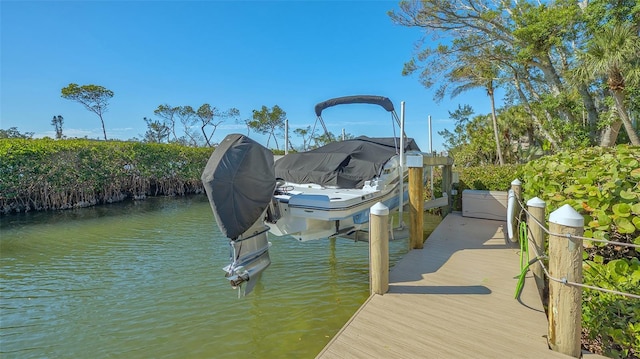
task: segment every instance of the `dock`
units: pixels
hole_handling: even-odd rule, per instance
[[[569,358],[571,357],[549,350],[546,337],[548,328],[546,316],[532,275],[528,273],[521,296],[514,298],[519,271],[519,245],[505,241],[506,222],[465,217],[455,212],[446,216],[424,244],[424,248],[411,250],[391,269],[389,279],[389,292],[383,295],[372,295],[316,357],[320,359],[347,358]],[[586,354],[585,358],[601,357]]]

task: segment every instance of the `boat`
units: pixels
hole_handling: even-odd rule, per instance
[[[278,236],[291,236],[302,241],[352,234],[365,229],[369,220],[369,209],[379,201],[392,210],[401,208],[408,198],[407,188],[404,184],[407,177],[406,156],[422,155],[414,140],[405,136],[402,124],[390,99],[380,96],[359,95],[334,98],[315,105],[316,120],[321,123],[327,137],[331,138],[322,117],[323,110],[333,106],[351,104],[374,104],[391,113],[394,130],[398,125],[401,136],[371,138],[365,136],[333,142],[309,151],[287,154],[275,161],[272,152],[245,135],[229,134],[212,154],[202,174],[202,181],[218,225],[222,232],[230,241],[230,264],[224,268],[231,285],[236,288],[246,283],[244,292],[249,293],[259,276],[270,264],[268,233]]]

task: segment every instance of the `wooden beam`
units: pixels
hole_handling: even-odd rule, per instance
[[[453,158],[446,156],[448,157],[440,156],[429,156],[428,154],[424,154],[426,155],[423,155],[423,164],[427,166],[441,166],[449,165],[449,166],[453,165]]]

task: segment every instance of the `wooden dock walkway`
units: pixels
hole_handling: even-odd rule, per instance
[[[426,242],[423,249],[409,251],[390,272],[390,288],[387,294],[371,296],[316,358],[324,359],[341,358],[570,358],[547,348],[547,323],[533,278],[529,274],[519,301],[514,296],[519,270],[519,245],[505,242],[505,222],[463,217],[459,212],[447,215]]]

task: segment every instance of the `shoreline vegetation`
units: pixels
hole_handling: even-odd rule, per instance
[[[150,196],[180,196],[203,193],[200,175],[213,149],[189,147],[176,144],[167,144],[114,141],[99,141],[83,139],[59,140],[45,139],[4,139],[0,140],[0,215],[32,211],[53,210],[87,207],[99,204],[119,202],[128,199],[140,200]]]

